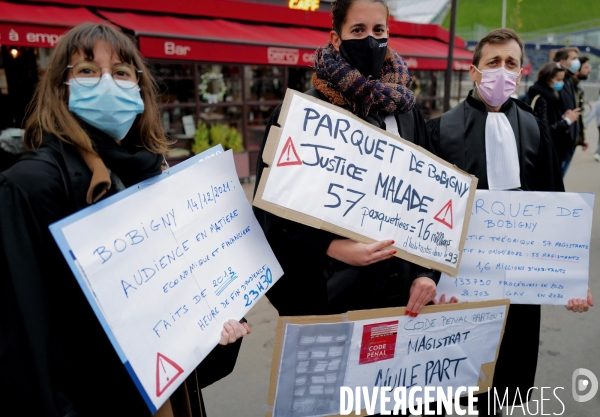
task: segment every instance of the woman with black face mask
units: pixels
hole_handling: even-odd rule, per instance
[[[424,306],[434,300],[439,273],[413,264],[393,256],[396,252],[388,246],[394,242],[388,240],[367,244],[361,243],[275,216],[255,207],[255,213],[284,271],[284,275],[266,295],[281,315],[302,315],[331,314],[362,309],[407,306],[407,313],[415,317]],[[411,78],[408,73],[406,61],[388,47],[388,9],[384,0],[339,0],[332,3],[333,28],[328,44],[315,51],[313,87],[307,94],[343,108],[370,123],[430,150],[429,137],[410,88]],[[263,149],[271,126],[276,124],[281,109],[276,108],[265,131]],[[256,184],[259,184],[264,167],[261,150],[258,163]]]
[[[321,230],[278,217],[255,207],[254,212],[272,248],[284,270],[284,275],[266,295],[282,316],[334,314],[354,310],[406,306],[408,315],[416,316],[425,305],[435,300],[439,272],[418,266],[394,256],[395,251],[389,247],[393,240],[364,244]],[[316,50],[314,63],[313,88],[305,93],[350,111],[365,121],[427,149],[431,149],[425,123],[416,105],[414,96],[410,88],[411,78],[408,73],[406,61],[388,47],[388,9],[384,0],[336,0],[332,5],[333,26],[328,44]],[[276,108],[265,131],[262,148],[258,160],[256,184],[258,185],[265,165],[262,161],[262,155],[271,125],[277,125],[280,108]]]

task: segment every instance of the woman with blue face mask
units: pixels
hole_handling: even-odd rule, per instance
[[[539,71],[537,81],[528,89],[528,98],[533,110],[533,114],[549,126],[552,139],[559,160],[562,160],[570,154],[572,148],[569,132],[569,127],[572,123],[577,121],[579,116],[579,110],[567,110],[564,114],[561,110],[560,95],[559,93],[564,86],[565,70],[559,63],[551,62],[544,65]]]
[[[85,24],[74,28],[60,39],[36,90],[26,125],[25,142],[30,151],[0,176],[0,390],[8,400],[4,404],[6,415],[48,416],[102,416],[107,415],[150,416],[149,410],[110,342],[49,232],[50,224],[139,182],[160,174],[165,152],[169,145],[160,121],[155,81],[135,46],[127,36],[107,25]],[[199,398],[199,389],[231,373],[239,349],[240,337],[249,332],[248,326],[233,321],[224,325],[222,343],[203,362],[193,375],[194,398]]]

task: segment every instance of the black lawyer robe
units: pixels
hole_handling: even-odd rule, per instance
[[[254,213],[265,234],[268,241],[284,271],[284,275],[266,294],[281,316],[334,314],[354,310],[403,306],[407,304],[411,283],[418,277],[428,277],[437,282],[440,276],[439,272],[424,268],[399,258],[388,259],[365,267],[355,267],[326,256],[326,252],[332,240],[342,238],[335,234],[278,217],[257,207],[253,207]],[[422,115],[416,107],[412,111],[395,117],[401,137],[431,151],[428,133]],[[258,158],[255,193],[266,165],[261,159],[271,125],[277,126],[281,105],[273,113],[266,128],[260,153]],[[371,114],[363,119],[376,126],[385,129],[384,119],[381,115]],[[325,101],[326,97],[313,88],[307,94]]]
[[[27,154],[8,170],[0,174],[0,399],[3,414],[10,415],[62,417],[117,416],[150,416],[150,412],[111,344],[48,230],[49,225],[86,206],[85,198],[92,174],[75,148],[52,137],[47,137],[42,149]],[[240,339],[236,344],[216,347],[192,375],[202,388],[232,372],[241,343]],[[139,181],[149,176],[130,168],[131,181]],[[115,193],[114,186],[107,195]]]
[[[528,389],[533,387],[537,364],[540,326],[540,306],[512,304],[509,310],[505,331],[496,365],[493,384],[502,396],[508,387],[508,397],[511,402],[518,388],[524,400]],[[440,132],[441,120],[440,118],[430,120],[427,125],[431,135],[432,145],[436,154],[461,169],[479,178],[478,189],[488,189],[485,141],[485,129],[487,110],[483,102],[473,96],[472,91],[467,99],[441,117],[454,120],[456,128],[451,132]],[[533,116],[530,107],[510,98],[499,110],[505,113],[514,131],[519,157],[521,189],[525,191],[565,191],[548,128]],[[536,129],[538,134],[529,135],[530,129]],[[462,120],[456,120],[457,114],[464,114]]]

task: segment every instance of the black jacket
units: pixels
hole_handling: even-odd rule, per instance
[[[274,252],[284,271],[284,275],[266,295],[281,316],[334,314],[352,310],[404,306],[408,303],[410,286],[416,277],[427,276],[438,282],[440,273],[397,258],[386,260],[364,267],[354,267],[341,262],[327,256],[326,252],[332,240],[343,238],[335,234],[278,217],[254,206],[254,212]],[[430,151],[431,149],[425,123],[417,107],[413,111],[396,117],[399,130],[402,137]],[[261,178],[263,170],[267,165],[261,160],[271,125],[278,126],[277,121],[281,109],[279,106],[273,113],[267,125],[258,159],[255,192]],[[386,129],[381,116],[371,114],[366,118],[371,124]],[[323,95],[312,89],[306,93],[312,96],[327,101]]]
[[[560,108],[563,115],[568,110],[572,110],[578,107],[578,105],[575,88],[572,80],[575,75],[567,69],[565,70],[564,85],[559,93],[560,99]],[[579,130],[580,128],[579,123],[572,123],[569,127],[569,131],[572,149],[574,150],[579,136]]]
[[[72,416],[150,416],[149,410],[111,344],[49,231],[49,225],[87,206],[85,198],[91,177],[90,171],[74,147],[49,136],[38,151],[28,153],[8,170],[0,174],[0,398],[3,414],[47,417]],[[199,367],[200,385],[205,386],[232,372],[240,342],[236,344],[216,348]]]
[[[534,104],[533,112],[534,115],[548,126],[554,147],[559,161],[568,160],[573,150],[571,137],[569,131],[569,126],[562,116],[564,113],[561,108],[560,99],[550,87],[537,81],[528,90],[529,103]],[[535,103],[532,100],[537,96],[539,96]]]

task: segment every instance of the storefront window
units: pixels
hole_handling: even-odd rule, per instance
[[[274,66],[245,66],[246,90],[246,96],[248,101],[261,101],[282,100],[284,96],[286,88],[284,81],[285,68]]]
[[[167,104],[190,103],[195,103],[196,97],[195,98],[194,75],[195,64],[162,64],[152,63],[151,70],[159,82],[159,89],[162,103]]]
[[[151,62],[150,66],[161,87],[160,98],[162,105],[162,120],[165,131],[169,137],[176,139],[175,148],[167,157],[171,162],[182,160],[190,156],[192,145],[199,121],[205,124],[210,128],[220,129],[224,126],[233,127],[242,135],[245,150],[250,154],[251,171],[253,173],[266,126],[273,112],[283,99],[287,88],[303,92],[312,88],[313,69],[276,66],[238,65],[214,64],[207,63]]]
[[[248,107],[248,130],[247,145],[250,150],[256,150],[260,149],[265,129],[271,115],[277,106],[274,104],[272,105],[254,105]]]
[[[193,121],[192,125],[192,129],[195,129],[196,117],[196,107],[165,107],[162,111],[162,123],[166,134],[170,137],[176,139],[184,139],[193,136],[193,131],[190,130],[189,117],[183,118],[186,116],[191,116]],[[189,126],[185,126],[186,123]]]

